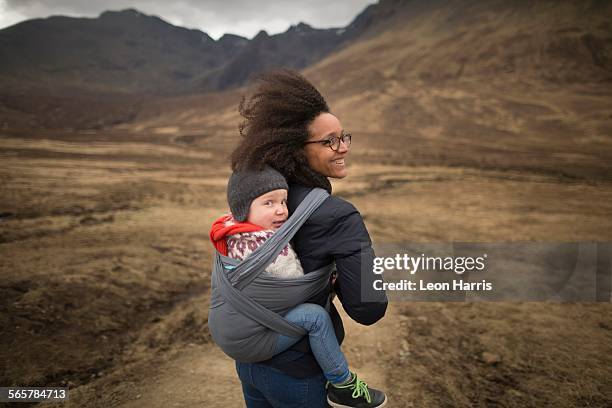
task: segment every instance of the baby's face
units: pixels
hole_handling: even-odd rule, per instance
[[[287,190],[283,189],[278,189],[269,192],[258,197],[252,201],[247,219],[248,222],[258,225],[268,230],[276,230],[288,219],[287,198]]]

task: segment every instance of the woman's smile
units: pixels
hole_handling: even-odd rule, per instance
[[[304,152],[310,168],[324,176],[334,178],[343,178],[347,176],[346,157],[349,153],[349,148],[347,144],[341,142],[336,152],[329,147],[318,143],[307,144],[304,148]],[[317,116],[309,126],[310,141],[320,141],[332,137],[340,137],[343,133],[343,129],[339,120],[332,114],[325,112]]]

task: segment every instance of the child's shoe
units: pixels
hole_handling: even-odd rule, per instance
[[[368,387],[366,383],[358,379],[356,373],[351,373],[352,376],[350,381],[341,385],[335,385],[327,382],[327,399],[329,406],[337,408],[377,408],[386,406],[387,398],[384,392]]]

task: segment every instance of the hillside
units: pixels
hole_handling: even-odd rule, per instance
[[[466,161],[483,168],[512,168],[586,179],[609,178],[612,173],[612,120],[607,107],[612,99],[612,26],[607,16],[612,15],[612,4],[597,2],[451,2],[442,7],[407,14],[395,28],[339,52],[306,71],[328,94],[340,116],[361,135],[369,157],[376,161],[399,163],[436,163],[442,161],[451,165]]]

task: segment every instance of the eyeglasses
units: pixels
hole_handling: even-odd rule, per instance
[[[343,133],[341,137],[333,136],[331,138],[323,140],[305,142],[304,144],[316,143],[320,143],[324,146],[328,147],[332,150],[337,152],[339,150],[341,140],[347,148],[351,145],[352,134],[348,133]]]

